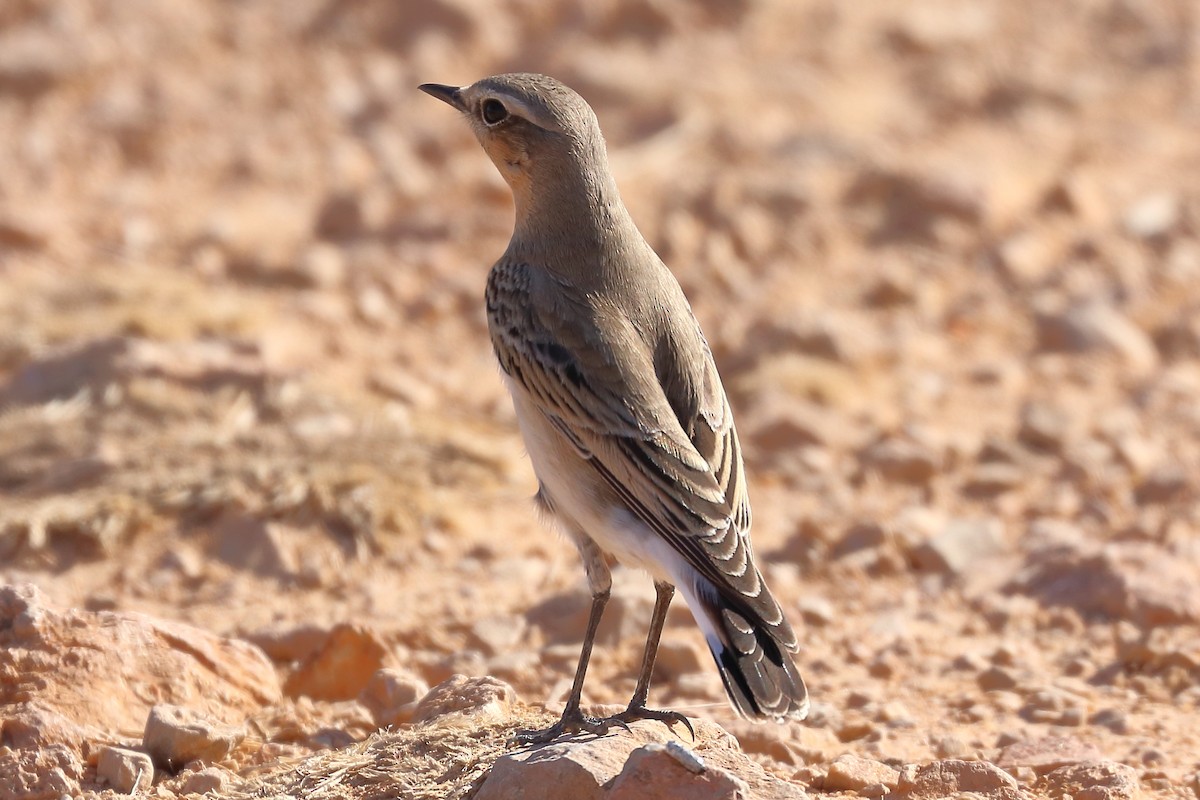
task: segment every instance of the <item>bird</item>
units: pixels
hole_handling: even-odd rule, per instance
[[[651,677],[668,609],[678,588],[703,634],[732,705],[740,716],[755,721],[804,719],[809,707],[808,692],[795,662],[799,640],[754,561],[749,535],[752,520],[740,441],[712,352],[678,281],[637,228],[619,194],[596,113],[578,93],[551,77],[528,72],[489,76],[468,85],[422,84],[419,89],[457,109],[511,189],[516,217],[509,245],[488,273],[485,298],[489,334],[538,483],[535,502],[579,549],[592,598],[579,661],[561,718],[547,729],[518,731],[519,742],[544,743],[565,735],[598,734],[644,719],[683,724],[696,737],[690,721],[680,712],[647,708]],[[634,693],[626,710],[602,719],[582,712],[582,691],[596,633],[611,592],[613,561],[649,573],[657,595]]]

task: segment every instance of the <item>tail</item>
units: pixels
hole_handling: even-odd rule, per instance
[[[764,584],[753,605],[761,609],[765,605],[777,612],[766,618],[735,598],[732,602],[701,578],[695,590],[689,592],[690,587],[681,587],[699,625],[704,632],[729,698],[738,714],[750,720],[801,720],[808,714],[809,706],[807,690],[792,657],[798,649],[794,633]]]

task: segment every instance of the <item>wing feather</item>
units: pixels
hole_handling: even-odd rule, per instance
[[[535,399],[545,415],[639,520],[664,539],[732,605],[751,619],[770,626],[783,647],[796,649],[795,637],[753,563],[748,536],[751,519],[740,449],[733,419],[710,352],[696,324],[649,344],[628,318],[594,297],[570,291],[546,272],[521,263],[501,261],[493,269],[486,289],[489,326],[496,354],[504,371]]]

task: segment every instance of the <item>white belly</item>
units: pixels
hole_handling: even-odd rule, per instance
[[[617,501],[604,479],[538,409],[522,388],[509,381],[518,421],[535,474],[561,522],[570,529],[570,534],[588,536],[603,550],[624,565],[645,570],[656,579],[678,584],[681,559],[672,548]]]

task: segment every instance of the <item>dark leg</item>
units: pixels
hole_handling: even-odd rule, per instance
[[[672,711],[652,710],[646,707],[648,693],[661,636],[667,613],[675,591],[675,586],[664,582],[656,582],[655,586],[657,594],[637,685],[627,710],[616,716],[615,720],[627,722],[643,719],[653,719],[663,721],[669,725],[673,722],[680,722],[686,726],[694,741],[695,733],[689,720],[681,713]]]
[[[592,602],[579,660],[571,691],[560,720],[549,728],[542,730],[518,730],[513,738],[520,743],[543,743],[551,741],[564,734],[584,732],[602,736],[614,723],[626,727],[622,721],[595,719],[584,715],[580,709],[583,685],[597,630],[611,591],[611,573],[602,553],[590,539],[578,535],[576,543],[584,560],[592,595]]]

